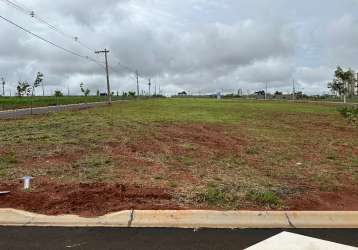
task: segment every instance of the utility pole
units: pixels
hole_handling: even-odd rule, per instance
[[[149,84],[148,82],[149,90],[149,98],[151,95],[151,80],[149,77]]]
[[[43,80],[42,82],[42,86],[43,98],[45,96],[44,85]]]
[[[293,78],[293,89],[292,100],[294,101],[296,99],[295,96],[295,91],[296,93],[295,86],[295,81]]]
[[[108,63],[108,59],[107,55],[110,51],[106,49],[102,50],[104,51],[95,51],[96,54],[99,54],[104,53],[105,55],[106,72],[107,84],[108,101],[108,104],[111,104],[112,103],[112,99],[111,95],[112,97],[110,86],[109,74]]]
[[[4,87],[5,85],[5,81],[3,77],[1,78],[2,90],[2,94],[3,98],[5,95],[5,91]]]
[[[139,81],[139,74],[137,69],[136,74],[137,88],[137,96],[139,97],[140,96]]]

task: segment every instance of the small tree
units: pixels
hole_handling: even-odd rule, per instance
[[[100,96],[100,91],[98,90],[97,89],[96,96]]]
[[[136,96],[136,92],[132,91],[129,91],[128,94],[129,97],[135,97]]]
[[[29,93],[29,88],[30,86],[28,82],[26,81],[22,81],[24,82],[19,81],[18,83],[17,90],[17,95],[20,97],[24,96],[25,94],[28,95]]]
[[[55,90],[54,95],[56,97],[63,97],[63,93],[59,90]]]
[[[87,87],[85,90],[84,85],[84,84],[82,81],[80,84],[81,91],[84,95],[85,97],[89,96],[90,92],[90,91]]]
[[[36,78],[33,84],[33,85],[28,88],[28,94],[31,93],[31,105],[30,107],[31,111],[31,115],[32,114],[33,102],[33,98],[35,89],[40,86],[43,80],[44,75],[40,72],[38,72],[36,76]]]
[[[56,106],[59,106],[59,98],[62,97],[63,97],[63,93],[59,90],[55,90],[54,95],[56,99]]]
[[[255,92],[256,95],[261,96],[265,96],[265,91],[264,90],[260,90],[260,91]]]

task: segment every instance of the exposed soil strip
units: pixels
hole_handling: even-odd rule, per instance
[[[170,202],[172,196],[163,189],[159,188],[128,186],[117,184],[65,184],[43,183],[37,186],[33,191],[26,192],[21,189],[21,184],[4,184],[0,185],[0,190],[8,190],[12,192],[7,195],[0,196],[0,208],[13,208],[50,215],[71,214],[76,214],[87,217],[103,215],[112,212],[130,209],[175,209],[179,208]]]

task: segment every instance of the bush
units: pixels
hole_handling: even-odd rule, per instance
[[[358,106],[352,106],[350,107],[346,106],[346,107],[339,109],[339,111],[344,117],[348,119],[350,123],[354,125],[356,127],[358,127]]]

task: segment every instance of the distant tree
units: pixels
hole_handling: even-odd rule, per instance
[[[132,91],[129,91],[128,94],[129,97],[135,97],[136,96],[136,92]]]
[[[274,95],[277,96],[282,96],[284,94],[282,92],[276,91]]]
[[[82,82],[81,81],[80,86],[81,92],[83,93],[85,97],[89,96],[90,92],[90,90],[89,89],[84,87],[84,83]]]
[[[38,72],[36,76],[36,78],[32,86],[31,87],[31,94],[33,97],[35,89],[40,86],[43,81],[44,75],[40,72]]]
[[[97,89],[96,96],[100,96],[100,91],[98,90]]]
[[[29,91],[28,91],[30,86],[28,82],[26,81],[19,81],[18,83],[17,90],[17,94],[20,98],[21,97],[25,95],[28,95]]]
[[[263,90],[255,92],[255,94],[261,96],[265,96],[265,92],[266,91]]]
[[[181,91],[183,92],[179,92],[178,95],[181,96],[187,96],[187,92],[185,91]]]
[[[56,97],[63,97],[63,93],[59,90],[55,90],[54,95]]]
[[[346,98],[348,94],[350,94],[349,90],[353,88],[353,90],[356,83],[355,75],[354,71],[350,69],[346,71],[345,71],[339,66],[338,66],[334,73],[335,77],[332,82],[328,83],[328,87],[332,92],[344,97],[344,102],[346,102]]]
[[[38,72],[36,76],[36,78],[33,84],[28,90],[29,91],[31,91],[31,103],[30,110],[31,108],[31,113],[32,115],[33,102],[33,98],[35,89],[40,86],[43,81],[44,75],[40,72]]]
[[[127,97],[128,95],[128,93],[126,92],[122,92],[122,97]]]

